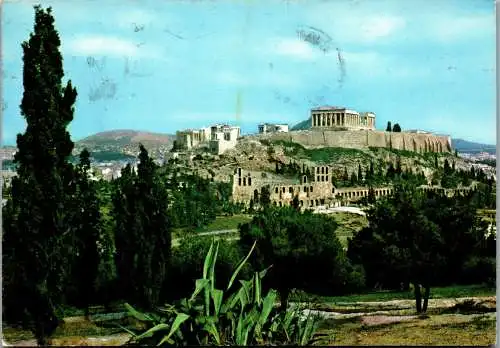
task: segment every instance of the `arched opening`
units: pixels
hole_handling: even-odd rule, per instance
[[[282,202],[280,201],[279,203],[279,207],[282,207]]]
[[[243,186],[246,186],[246,178],[243,178]]]
[[[293,193],[293,188],[291,187],[289,187],[289,193]]]
[[[242,181],[241,177],[239,178],[238,179],[238,186],[241,186],[242,185]]]
[[[315,200],[315,205],[318,206],[319,205],[319,201],[317,200]]]
[[[259,193],[257,189],[255,189],[254,192],[254,203],[258,203],[259,201]]]
[[[249,177],[248,180],[248,186],[251,186],[251,177]]]
[[[241,168],[238,168],[238,176],[241,176]]]
[[[300,200],[300,206],[303,206],[304,204],[303,200]]]
[[[304,175],[303,178],[303,183],[307,183],[307,176]]]
[[[277,195],[278,191],[278,187],[275,188],[275,192]]]

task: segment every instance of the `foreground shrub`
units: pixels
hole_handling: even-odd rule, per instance
[[[264,296],[261,291],[261,281],[267,271],[255,272],[251,280],[241,280],[239,289],[232,288],[238,274],[245,265],[256,244],[239,264],[233,274],[225,290],[217,289],[215,285],[215,267],[219,246],[218,242],[211,244],[209,251],[206,256],[203,268],[203,278],[195,280],[195,289],[190,298],[185,298],[172,305],[167,305],[150,314],[142,313],[127,305],[130,312],[134,317],[147,326],[147,330],[140,334],[128,331],[134,335],[129,344],[136,345],[156,345],[160,346],[177,345],[246,345],[269,344],[291,344],[302,345],[311,344],[319,323],[318,317],[309,316],[303,319],[298,309],[286,311],[278,311],[275,305],[277,294],[275,290],[271,290]]]
[[[165,289],[165,297],[169,300],[177,300],[183,297],[192,291],[192,285],[193,279],[197,279],[203,268],[203,264],[205,256],[209,250],[213,239],[207,236],[203,237],[194,235],[183,238],[178,247],[173,249],[172,255],[171,268],[169,272],[169,280],[166,284]],[[244,255],[236,243],[220,239],[219,242],[219,251],[217,257],[217,263],[214,270],[215,279],[230,279],[234,269],[234,265],[237,265]],[[245,264],[239,273],[240,277],[247,279],[252,276],[252,270],[249,264]],[[170,286],[170,284],[175,284],[175,286]]]

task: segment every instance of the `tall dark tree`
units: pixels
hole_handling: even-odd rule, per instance
[[[21,115],[25,118],[27,125],[25,133],[17,136],[17,152],[13,161],[18,166],[17,175],[12,181],[12,196],[6,208],[7,217],[3,235],[4,313],[14,319],[24,319],[24,324],[30,324],[39,344],[47,344],[47,339],[55,330],[59,321],[55,311],[63,300],[63,290],[69,273],[67,258],[71,251],[71,230],[70,225],[71,215],[66,212],[74,194],[74,170],[68,159],[73,149],[73,143],[66,128],[73,118],[74,106],[77,94],[70,81],[63,87],[63,68],[59,35],[54,26],[54,20],[50,8],[45,10],[35,5],[35,20],[34,29],[28,41],[23,42],[23,81],[24,91],[21,106]]]
[[[170,261],[171,239],[170,226],[167,213],[168,209],[168,199],[166,189],[157,172],[157,166],[149,156],[146,149],[140,144],[139,162],[136,175],[129,166],[124,168],[118,190],[115,194],[114,203],[117,227],[116,231],[117,267],[121,288],[125,287],[128,293],[123,294],[127,299],[146,308],[150,308],[158,303],[165,279],[168,265]]]
[[[386,129],[387,132],[391,132],[392,130],[392,126],[390,121],[388,121]]]
[[[392,129],[392,132],[401,132],[401,128],[399,124],[397,123],[395,124],[394,125]]]
[[[359,181],[362,182],[363,180],[363,173],[362,168],[360,163],[358,166],[358,172],[357,176]]]
[[[84,307],[87,315],[89,306],[96,295],[96,282],[98,275],[98,269],[100,261],[98,247],[101,234],[101,223],[99,202],[96,185],[93,181],[89,179],[90,169],[90,154],[86,148],[80,153],[80,162],[77,168],[76,182],[77,188],[75,203],[75,213],[73,222],[75,231],[73,236],[75,240],[74,247],[75,260],[71,278],[72,282],[76,289],[74,293],[76,304]]]
[[[269,206],[271,202],[270,195],[270,189],[268,185],[261,187],[260,200],[260,205],[265,208],[265,207]]]

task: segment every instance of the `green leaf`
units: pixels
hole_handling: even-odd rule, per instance
[[[192,295],[190,299],[190,301],[194,300],[199,293],[210,284],[208,279],[197,279],[195,283],[195,290]]]
[[[273,310],[275,301],[277,296],[277,292],[275,290],[271,289],[268,293],[264,299],[261,313],[258,321],[259,325],[263,326],[266,322],[272,310]]]
[[[182,313],[178,313],[173,323],[170,331],[168,335],[163,338],[158,345],[159,346],[168,341],[173,334],[178,330],[181,324],[189,318],[189,315]]]
[[[153,321],[153,318],[134,309],[130,304],[126,303],[125,302],[124,306],[131,315],[140,321]]]
[[[214,304],[215,312],[215,316],[218,316],[221,308],[223,296],[223,291],[218,289],[213,289],[211,293],[213,302]]]
[[[203,270],[203,279],[207,279],[208,271],[211,265],[212,261],[213,253],[214,241],[212,241],[208,252],[205,258]]]
[[[138,340],[140,340],[144,338],[152,336],[155,332],[163,330],[167,330],[170,326],[170,325],[162,323],[163,324],[159,324],[151,328],[145,332],[135,338]]]
[[[257,241],[255,241],[246,257],[241,261],[240,262],[237,267],[231,278],[226,290],[229,290],[237,276],[239,272],[240,272],[244,265],[246,263],[254,249],[256,245]]]
[[[261,301],[261,287],[259,274],[256,272],[254,276],[254,302],[256,305],[260,305]]]
[[[203,328],[203,329],[211,334],[214,338],[217,344],[219,345],[221,344],[220,337],[214,322],[213,321],[208,321]]]
[[[210,279],[211,283],[211,289],[212,291],[215,287],[215,266],[218,254],[219,246],[219,242],[217,242],[216,245],[215,251],[213,257],[209,270],[208,279]]]

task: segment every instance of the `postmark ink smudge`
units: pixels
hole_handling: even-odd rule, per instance
[[[337,52],[337,56],[340,69],[340,77],[338,81],[340,85],[341,88],[346,75],[346,67],[345,60],[340,49],[338,48],[336,48]]]
[[[333,47],[333,39],[325,32],[317,28],[310,26],[300,26],[297,30],[297,35],[300,40],[307,42],[323,51],[325,53],[329,52]]]
[[[96,88],[91,88],[88,96],[90,101],[93,102],[102,99],[113,99],[116,94],[117,86],[114,82],[107,78],[106,78],[102,80],[100,85]]]

